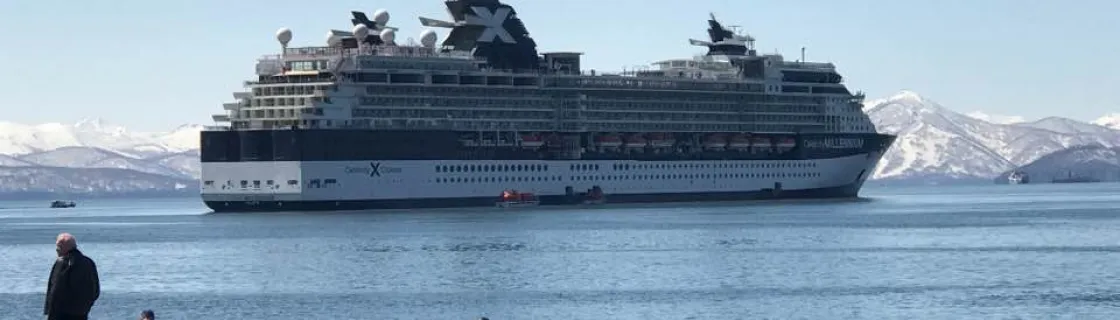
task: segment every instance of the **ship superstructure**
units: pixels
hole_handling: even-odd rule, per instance
[[[539,52],[513,7],[495,0],[445,0],[451,21],[419,18],[425,29],[417,44],[398,42],[387,11],[379,10],[371,18],[354,11],[350,31],[330,30],[326,46],[288,48],[293,32],[282,28],[277,34],[283,52],[258,60],[257,75],[214,120],[228,125],[210,128],[202,133],[202,198],[214,211],[305,210],[488,206],[505,190],[515,189],[534,194],[542,205],[582,203],[592,192],[609,202],[649,202],[854,197],[895,136],[878,134],[862,108],[863,94],[849,92],[833,64],[786,60],[779,54],[757,54],[753,37],[728,30],[712,16],[708,23],[709,41],[690,40],[691,44],[709,48],[704,56],[655,62],[651,67],[611,74],[582,69],[578,52]],[[435,29],[450,30],[440,44]]]

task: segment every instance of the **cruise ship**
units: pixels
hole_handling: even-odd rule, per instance
[[[693,57],[670,59],[613,73],[582,68],[580,52],[540,52],[514,7],[496,0],[446,0],[449,20],[419,17],[420,37],[401,42],[384,9],[371,15],[355,11],[345,30],[329,30],[324,46],[288,47],[294,33],[285,27],[276,33],[281,52],[258,59],[255,78],[247,82],[201,135],[201,198],[216,212],[344,210],[470,207],[494,207],[505,193],[531,194],[533,205],[577,205],[591,203],[684,202],[855,197],[896,136],[879,133],[862,109],[863,94],[850,92],[833,64],[800,60],[788,61],[782,55],[757,53],[753,36],[722,24],[713,14],[707,22],[707,40],[687,40],[704,51]]]

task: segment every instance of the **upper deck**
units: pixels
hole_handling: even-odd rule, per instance
[[[709,47],[706,55],[655,62],[649,66],[609,73],[583,69],[580,52],[537,52],[535,43],[511,7],[494,0],[448,0],[453,22],[421,18],[422,25],[452,29],[440,46],[434,31],[424,30],[418,43],[396,43],[396,29],[387,25],[387,13],[378,12],[372,20],[356,12],[353,32],[331,30],[325,46],[288,47],[291,31],[283,28],[277,36],[282,46],[280,53],[259,58],[256,68],[257,79],[246,83],[251,94],[223,107],[230,112],[214,119],[240,124],[239,128],[302,127],[355,127],[371,123],[380,128],[411,128],[433,122],[455,129],[563,130],[568,131],[606,130],[735,131],[832,131],[842,128],[838,121],[859,121],[858,97],[849,93],[832,63],[787,61],[779,54],[758,54],[753,48],[753,37],[733,34],[713,19],[709,21],[711,41],[690,40],[691,44]],[[484,13],[503,17],[503,23],[476,21]],[[866,127],[863,122],[853,130]]]

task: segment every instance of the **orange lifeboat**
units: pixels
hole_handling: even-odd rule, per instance
[[[525,148],[538,148],[544,145],[544,141],[539,135],[533,134],[525,134],[520,136],[521,140],[521,146]]]
[[[672,147],[675,143],[675,139],[670,135],[666,133],[651,133],[650,145],[656,148],[663,148]]]
[[[596,145],[600,147],[616,148],[622,145],[622,140],[618,135],[612,134],[606,134],[595,137],[595,141]]]
[[[751,140],[751,145],[754,147],[767,148],[771,146],[770,140],[764,137],[753,137]]]
[[[777,146],[781,148],[791,148],[795,146],[796,142],[794,138],[790,137],[784,137],[780,139],[777,145]]]
[[[736,149],[745,149],[750,147],[751,142],[748,136],[741,134],[735,134],[730,140],[729,147]]]
[[[505,190],[496,204],[497,207],[502,208],[536,206],[540,204],[539,199],[532,193],[522,193],[515,190]]]
[[[720,133],[710,135],[705,139],[704,143],[704,147],[710,149],[724,149],[727,145],[726,135],[721,133]]]
[[[633,134],[628,136],[626,140],[625,147],[630,148],[641,148],[645,147],[648,143],[646,139],[640,134]]]

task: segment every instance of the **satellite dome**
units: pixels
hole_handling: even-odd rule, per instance
[[[423,47],[434,47],[436,43],[437,39],[437,35],[435,31],[430,29],[425,29],[421,34],[420,41]]]
[[[290,29],[286,28],[281,28],[276,32],[276,36],[277,40],[283,45],[287,45],[291,40],[292,38],[292,33]]]
[[[332,47],[336,46],[341,42],[341,38],[336,35],[332,32],[328,32],[326,41],[328,46]]]
[[[359,41],[363,41],[369,34],[369,28],[363,24],[357,24],[353,29],[353,34],[356,40]]]
[[[386,26],[387,22],[388,22],[390,17],[388,11],[384,9],[378,9],[373,16],[373,20],[377,25],[378,27],[382,27]]]
[[[395,38],[395,31],[392,29],[383,29],[380,34],[380,37],[383,42],[388,43],[393,43]]]

